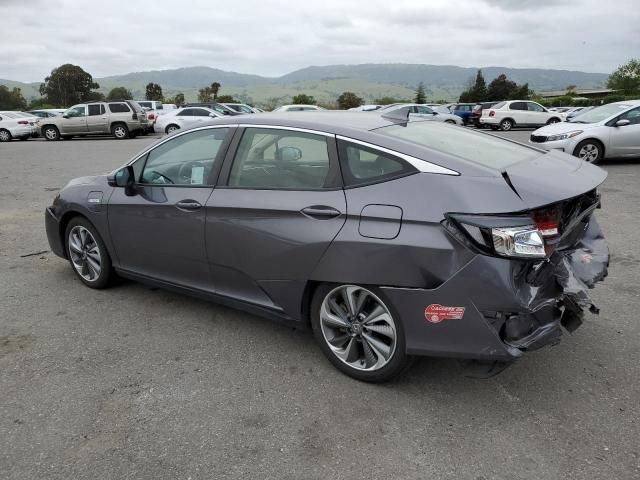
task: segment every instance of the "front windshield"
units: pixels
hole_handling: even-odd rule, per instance
[[[634,105],[624,104],[619,104],[610,104],[601,106],[580,114],[568,122],[571,123],[597,123],[603,121],[612,116],[621,113]]]
[[[433,122],[410,122],[406,124],[400,124],[383,127],[374,130],[379,133],[411,142],[447,154],[454,155],[470,162],[494,169],[501,170],[509,166],[539,156],[540,152],[532,148],[485,134],[475,132],[459,127],[451,126]]]

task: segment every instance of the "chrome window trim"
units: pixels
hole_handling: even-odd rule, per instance
[[[239,124],[238,127],[248,128],[252,128],[275,129],[293,131],[297,132],[313,134],[320,135],[327,137],[334,137],[335,134],[317,130],[286,126],[271,125],[253,124]]]
[[[428,173],[458,176],[461,174],[455,171],[421,159],[395,151],[390,149],[366,142],[339,135],[335,135],[337,139],[342,140],[360,145],[403,159],[414,167],[419,171],[423,173]]]

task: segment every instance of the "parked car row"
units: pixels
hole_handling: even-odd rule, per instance
[[[38,134],[37,122],[38,117],[25,112],[9,111],[0,111],[0,142],[7,142],[13,139],[26,140]]]

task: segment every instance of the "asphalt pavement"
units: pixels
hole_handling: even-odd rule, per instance
[[[49,252],[43,221],[43,210],[70,178],[112,170],[150,142],[151,137],[123,141],[87,138],[56,142],[33,141],[0,144],[0,479],[360,479],[555,480],[640,479],[640,331],[638,319],[640,264],[639,161],[611,161],[602,165],[610,174],[602,189],[603,207],[597,214],[612,251],[610,276],[592,292],[600,312],[557,346],[530,353],[497,377],[485,380],[466,378],[455,360],[422,358],[398,380],[381,386],[359,383],[337,372],[322,355],[308,332],[293,330],[252,315],[127,281],[102,291],[87,289],[74,275],[68,263]],[[526,141],[531,131],[516,131],[501,135]]]

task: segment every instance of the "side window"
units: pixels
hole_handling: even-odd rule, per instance
[[[188,109],[183,109],[179,114],[178,116],[193,116],[194,109],[190,108],[186,108]]]
[[[208,177],[214,166],[218,152],[228,130],[227,128],[217,128],[197,131],[180,135],[159,145],[148,153],[140,181],[144,184],[175,185],[207,185]]]
[[[228,185],[232,187],[275,189],[312,190],[324,188],[328,184],[330,164],[326,136],[286,130],[247,128],[244,133],[235,156],[230,174]]]
[[[88,105],[88,115],[91,116],[95,116],[100,115],[104,111],[101,109],[102,105],[98,104],[90,104],[92,105]]]
[[[417,171],[413,166],[401,159],[375,149],[348,142],[348,141],[339,140],[338,145],[342,170],[345,186],[355,186],[373,183],[376,183],[411,174]]]
[[[423,106],[415,106],[414,108],[416,109],[416,113],[423,114],[432,114],[433,112],[429,107]]]
[[[86,106],[84,105],[77,105],[72,107],[66,112],[65,112],[68,117],[82,117],[86,116]]]
[[[110,112],[115,113],[124,113],[129,112],[131,111],[129,107],[126,103],[108,103]]]
[[[193,112],[192,115],[195,116],[209,116],[209,114],[210,112],[204,109],[200,108],[196,108],[191,111]]]
[[[625,119],[630,121],[630,124],[640,124],[640,108],[636,108],[632,110],[630,110],[620,116],[618,120],[622,120]]]
[[[509,109],[512,110],[527,110],[527,106],[525,102],[514,102],[510,104]]]
[[[528,109],[529,111],[540,112],[544,112],[544,108],[540,105],[536,103],[530,102],[527,103]]]

